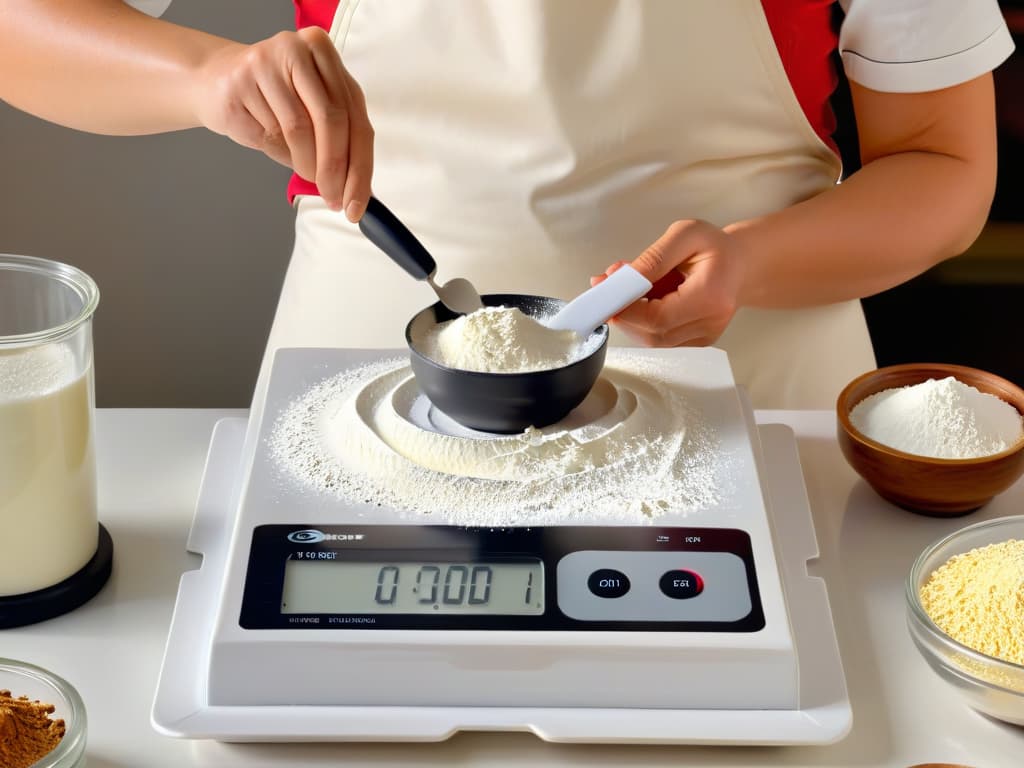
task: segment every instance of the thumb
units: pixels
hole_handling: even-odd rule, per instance
[[[672,224],[659,239],[649,245],[630,265],[651,282],[655,283],[674,272],[675,268],[679,266],[700,249],[698,221],[680,221]]]
[[[701,221],[679,221],[672,224],[661,237],[632,262],[631,266],[652,283],[652,290],[647,293],[647,299],[660,299],[673,293],[685,282],[686,276],[681,266],[695,253],[699,252],[702,246],[701,229]]]

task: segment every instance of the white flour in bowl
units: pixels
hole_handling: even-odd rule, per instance
[[[416,344],[417,349],[429,358],[447,367],[462,370],[495,373],[514,373],[553,369],[565,366],[596,350],[602,338],[594,333],[588,340],[581,339],[575,332],[552,330],[515,307],[485,307],[466,315],[434,326]]]
[[[851,424],[862,433],[875,441],[904,452],[927,457],[957,459],[976,458],[1002,452],[1024,437],[1021,414],[1012,406],[995,396],[978,390],[950,376],[940,380],[930,379],[919,384],[884,390],[869,396],[857,404],[850,412]]]
[[[270,450],[286,473],[302,484],[352,503],[369,503],[414,513],[437,515],[452,524],[472,526],[546,524],[619,519],[651,520],[668,510],[681,515],[715,506],[721,497],[725,465],[716,432],[649,360],[637,362],[613,354],[592,394],[596,415],[585,423],[556,425],[513,435],[462,437],[426,431],[409,421],[406,400],[418,394],[406,360],[386,360],[343,372],[318,384],[290,405],[276,422],[270,438]]]

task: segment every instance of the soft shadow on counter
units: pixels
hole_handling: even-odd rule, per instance
[[[317,744],[313,745],[197,744],[194,751],[197,766],[246,766],[256,768],[287,765],[296,768],[349,765],[379,768],[397,768],[401,766],[487,766],[491,768],[519,768],[523,766],[637,766],[647,768],[668,768],[672,766],[727,766],[788,765],[824,765],[816,758],[805,763],[788,759],[789,750],[784,748],[727,748],[550,744],[526,733],[485,734],[480,733],[461,733],[446,742],[415,744]]]
[[[87,751],[87,759],[85,764],[85,768],[136,768],[138,767],[121,761],[113,760],[92,753]]]

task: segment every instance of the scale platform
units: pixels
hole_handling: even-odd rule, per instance
[[[629,514],[500,527],[472,527],[374,504],[352,503],[299,483],[280,467],[268,445],[277,419],[296,399],[330,375],[402,353],[384,350],[286,349],[276,354],[264,411],[252,420],[226,419],[216,425],[187,547],[204,558],[200,567],[182,575],[152,713],[153,726],[166,736],[227,741],[442,741],[461,731],[527,731],[551,742],[701,744],[824,744],[839,740],[851,729],[852,717],[824,582],[806,571],[818,551],[793,433],[783,425],[756,425],[723,352],[713,349],[611,350],[609,377],[617,359],[642,358],[671,371],[672,384],[716,429],[725,477],[721,494],[704,509],[666,510],[651,518]]]

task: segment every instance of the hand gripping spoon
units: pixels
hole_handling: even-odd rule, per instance
[[[436,262],[424,247],[396,216],[379,200],[371,196],[358,226],[365,236],[411,276],[418,280],[425,280],[433,289],[443,304],[457,314],[469,314],[483,306],[480,296],[472,284],[467,279],[457,278],[440,285],[433,280],[437,267]]]
[[[652,283],[631,266],[623,265],[602,282],[581,294],[566,305],[556,315],[541,323],[552,330],[572,330],[584,338],[614,315],[648,293],[652,288]]]

